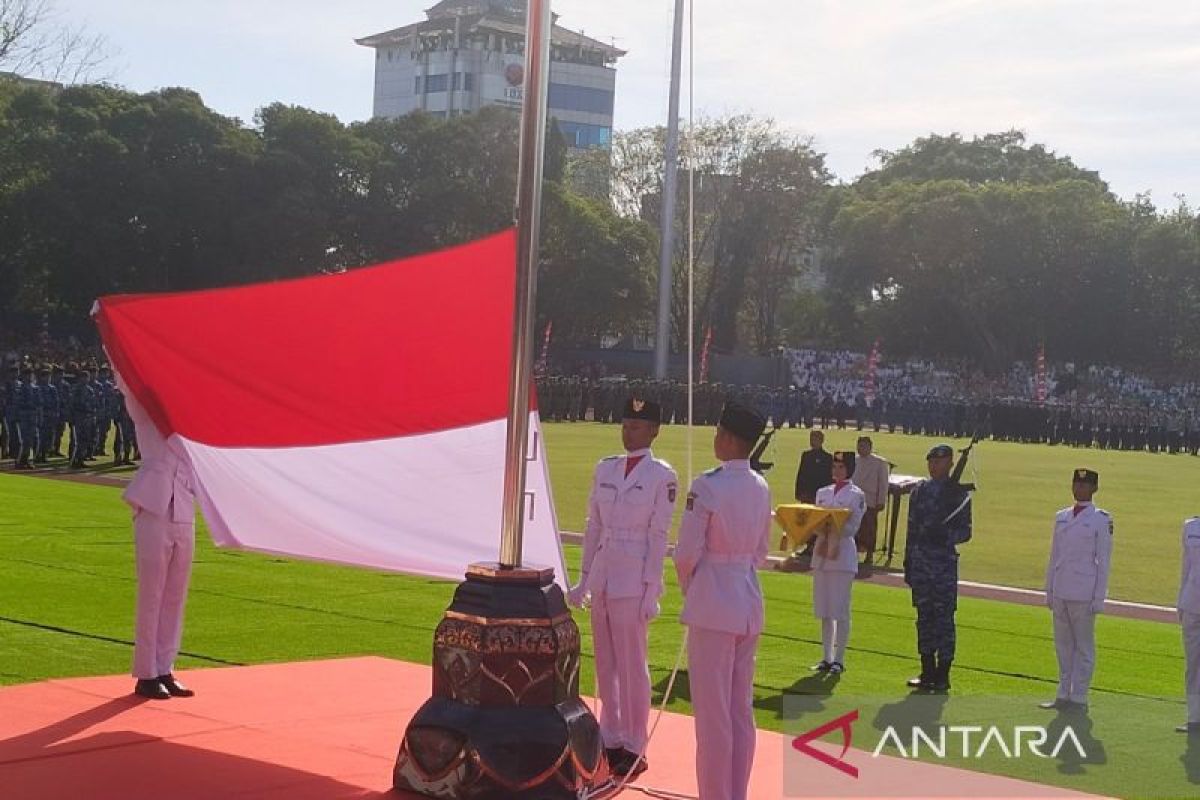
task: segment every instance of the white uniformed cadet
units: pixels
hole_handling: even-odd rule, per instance
[[[1087,469],[1078,469],[1073,473],[1072,490],[1076,503],[1056,514],[1051,553],[1046,576],[1046,602],[1052,611],[1055,644],[1059,669],[1059,682],[1056,699],[1039,704],[1042,708],[1057,709],[1086,706],[1088,693],[1095,665],[1095,618],[1103,609],[1107,592],[1113,537],[1113,522],[1110,515],[1093,504],[1092,498],[1098,487],[1098,473]]]
[[[771,519],[770,491],[763,477],[751,469],[748,458],[765,425],[765,419],[753,410],[729,402],[722,412],[714,440],[714,452],[723,465],[696,478],[690,489],[674,556],[677,574],[685,599],[681,621],[688,626],[689,676],[697,743],[696,766],[700,800],[746,800],[756,738],[752,706],[755,654],[764,622],[764,605],[756,570],[766,560]]]
[[[651,694],[647,655],[648,622],[659,613],[658,600],[663,590],[663,567],[677,490],[677,475],[668,463],[653,456],[650,447],[660,429],[661,411],[659,404],[633,397],[626,402],[622,423],[622,441],[627,454],[606,458],[597,464],[591,490],[580,581],[568,594],[568,600],[578,608],[590,597],[599,698],[602,704],[600,728],[610,766],[618,776],[643,772]]]
[[[813,613],[820,621],[824,658],[811,669],[822,673],[841,674],[844,670],[844,657],[850,631],[850,614],[852,585],[858,569],[856,537],[866,510],[865,492],[849,480],[855,472],[855,458],[853,452],[834,452],[832,473],[835,482],[817,491],[816,505],[828,508],[848,509],[850,514],[836,538],[825,539],[817,545],[812,561],[813,587]]]
[[[184,611],[195,541],[193,476],[185,455],[174,450],[179,445],[150,436],[143,437],[141,465],[122,497],[133,508],[137,581],[137,603],[133,675],[136,679],[135,694],[153,699],[193,696],[194,692],[178,681],[173,674],[174,661],[180,648]]]
[[[1186,661],[1185,682],[1187,697],[1188,718],[1186,723],[1176,728],[1177,732],[1200,736],[1200,517],[1192,517],[1185,522],[1183,530],[1182,576],[1177,606],[1181,622]]]

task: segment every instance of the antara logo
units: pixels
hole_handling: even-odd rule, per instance
[[[1071,748],[1080,759],[1088,758],[1084,748],[1072,727],[1066,726],[1049,749],[1050,735],[1043,726],[1015,726],[1007,736],[999,726],[942,725],[923,727],[915,724],[904,737],[896,726],[887,726],[871,754],[871,758],[878,758],[887,747],[893,749],[904,759],[961,757],[965,759],[979,759],[991,754],[1010,759],[1021,758],[1026,752],[1042,759],[1057,758],[1064,749]],[[845,759],[852,745],[853,726],[859,717],[859,711],[855,710],[809,731],[793,740],[792,748],[853,778],[859,778],[859,769]],[[812,743],[835,731],[841,731],[842,749],[837,757],[814,747]]]

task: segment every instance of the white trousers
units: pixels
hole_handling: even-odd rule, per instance
[[[1095,624],[1096,614],[1091,611],[1089,602],[1080,602],[1055,599],[1052,606],[1055,645],[1059,669],[1059,684],[1056,697],[1078,703],[1086,703],[1095,665]]]
[[[144,509],[137,509],[134,519],[137,582],[137,601],[134,656],[132,674],[137,679],[150,679],[172,672],[181,641],[184,609],[194,549],[195,530],[193,522],[181,524]]]
[[[756,736],[753,714],[753,683],[758,635],[737,635],[690,626],[688,633],[689,678],[697,742],[696,768],[700,800],[746,800],[755,750]]]
[[[1181,620],[1186,662],[1185,680],[1186,686],[1189,723],[1200,724],[1200,614],[1187,612],[1181,612]]]
[[[606,748],[623,748],[639,754],[646,745],[651,695],[650,679],[647,658],[647,623],[641,619],[641,598],[608,599],[600,596],[593,599],[591,611],[598,689],[602,708],[599,722],[602,739]]]

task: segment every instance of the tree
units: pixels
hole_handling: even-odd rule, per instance
[[[99,73],[112,57],[112,49],[104,36],[88,32],[84,25],[60,25],[52,0],[0,0],[0,71],[60,83],[72,84],[107,78]]]
[[[815,245],[817,211],[830,178],[822,155],[815,152],[810,140],[779,131],[771,120],[738,115],[701,122],[681,148],[681,180],[675,256],[673,260],[672,326],[674,346],[682,350],[687,340],[687,168],[694,170],[697,339],[711,324],[716,348],[730,353],[748,340],[758,352],[767,352],[779,342],[779,304],[793,292],[793,281],[802,269],[803,255]],[[665,134],[662,128],[647,128],[616,136],[613,154],[613,195],[618,210],[657,223],[660,215]]]

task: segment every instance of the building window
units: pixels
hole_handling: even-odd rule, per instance
[[[607,149],[611,147],[611,127],[559,121],[559,128],[568,146],[580,149],[595,148],[602,148]]]
[[[548,106],[553,109],[613,116],[614,96],[613,91],[563,84],[551,83],[549,87]]]
[[[449,87],[449,74],[427,75],[423,82],[419,75],[416,79],[415,90],[416,94],[446,92]]]

